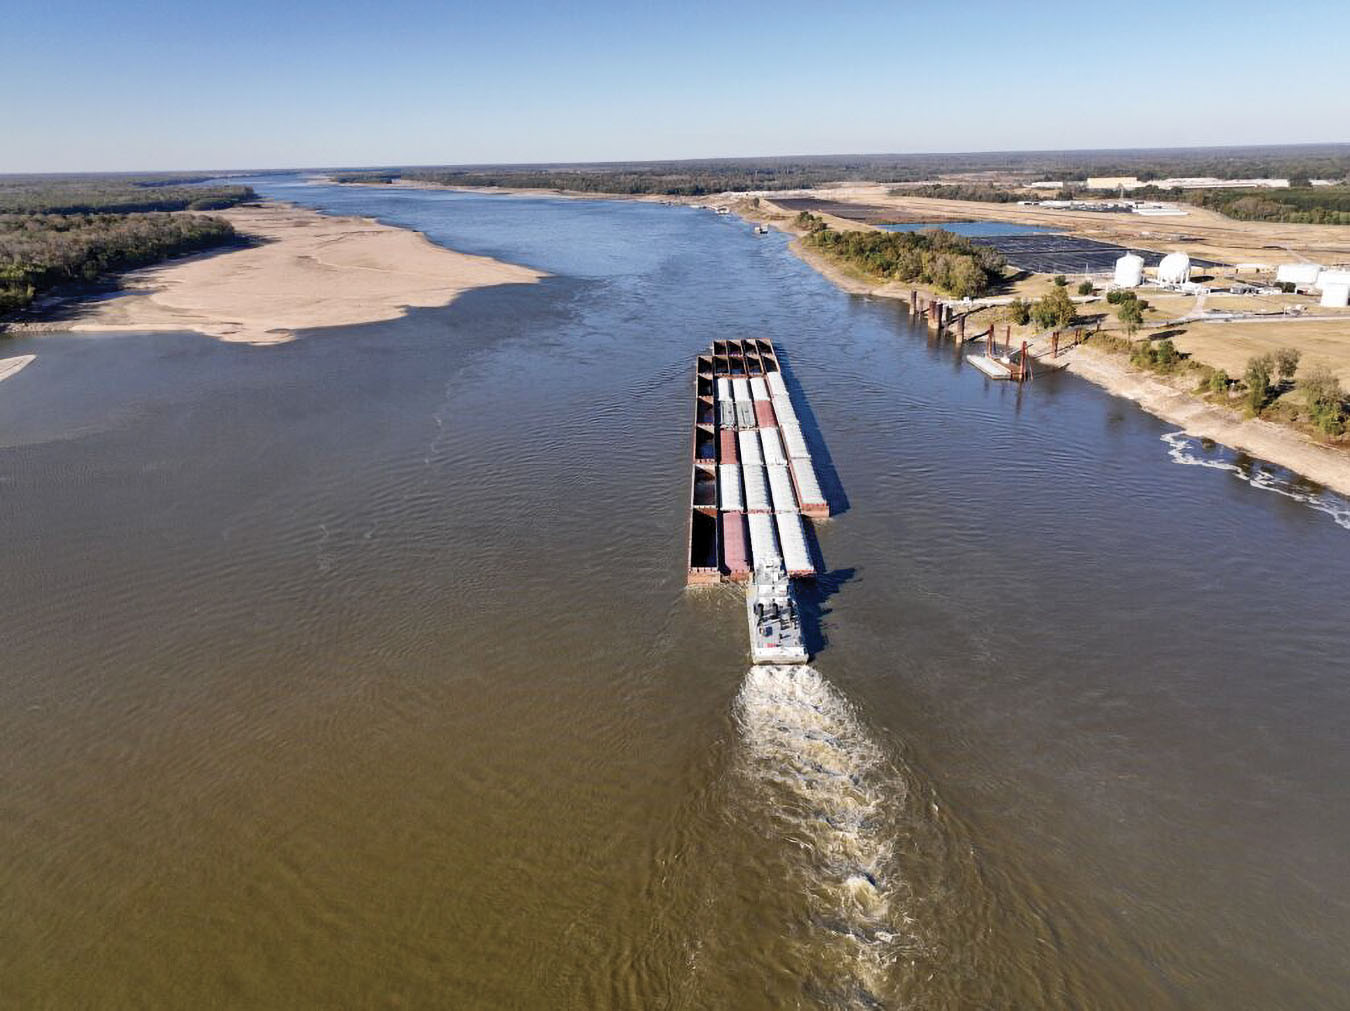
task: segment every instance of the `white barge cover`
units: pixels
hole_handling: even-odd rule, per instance
[[[741,477],[739,464],[719,464],[718,469],[719,504],[722,511],[743,511],[743,503]]]
[[[763,428],[758,431],[763,449],[763,461],[770,465],[780,465],[786,463],[782,445],[777,428]]]
[[[740,462],[744,464],[762,464],[764,460],[761,450],[759,436],[755,431],[741,431],[737,433],[740,454]]]
[[[745,505],[748,513],[766,513],[770,511],[771,507],[765,469],[761,464],[742,465],[742,476]]]
[[[793,487],[792,480],[785,465],[771,465],[766,468],[773,505],[775,512],[797,512],[796,496]]]
[[[799,426],[795,424],[781,424],[780,429],[780,434],[785,444],[788,456],[793,459],[810,459],[810,454]]]
[[[748,380],[742,377],[738,377],[731,380],[734,398],[739,403],[743,403],[752,405],[752,400]]]
[[[799,426],[798,420],[789,398],[785,395],[775,394],[772,400],[774,412],[781,425],[787,424]]]
[[[792,468],[800,501],[803,506],[817,506],[827,504],[820,487],[812,464],[809,459],[796,458],[791,461]]]
[[[796,513],[778,513],[775,518],[786,571],[790,575],[811,575],[815,573],[815,568],[811,560],[800,515]]]
[[[716,396],[718,400],[734,400],[730,378],[721,377],[716,380]]]
[[[776,400],[780,397],[787,398],[788,394],[782,375],[778,372],[772,372],[767,374],[766,379],[766,383],[772,394],[772,399]]]
[[[782,560],[776,542],[774,516],[766,513],[749,513],[747,517],[749,525],[752,560],[752,567],[764,564],[772,565]]]
[[[749,381],[752,396],[755,401],[770,401],[770,395],[764,379],[760,377],[751,377]]]

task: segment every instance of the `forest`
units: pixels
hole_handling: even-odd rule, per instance
[[[932,180],[967,173],[997,173],[1026,179],[1075,180],[1091,175],[1134,175],[1143,180],[1180,176],[1214,176],[1220,178],[1278,177],[1299,180],[1315,178],[1344,179],[1350,176],[1350,144],[1106,151],[992,152],[959,154],[841,155],[577,164],[424,166],[339,171],[330,176],[337,182],[388,184],[400,179],[455,186],[524,188],[625,195],[705,196],[729,191],[811,189],[833,182],[864,181],[899,184],[928,181],[928,185],[904,190],[904,194],[1002,202],[1031,196],[986,181]],[[1325,191],[1336,187],[1318,187],[1309,204],[1287,209],[1281,213],[1315,216],[1332,211]],[[1298,216],[1274,220],[1306,220]]]
[[[837,231],[829,229],[821,219],[803,211],[796,223],[808,230],[804,240],[806,245],[821,251],[877,279],[920,283],[934,287],[957,298],[981,296],[1003,278],[1005,259],[994,248],[976,244],[965,238],[937,228],[915,232]]]
[[[222,209],[256,197],[251,188],[237,185],[192,185],[192,177],[179,177],[161,181],[154,177],[104,177],[100,176],[60,177],[26,176],[22,177],[0,177],[0,214],[72,214],[135,213]]]
[[[0,177],[0,315],[21,309],[43,294],[55,289],[86,288],[110,273],[139,268],[176,256],[238,241],[233,227],[221,218],[181,212],[225,208],[256,196],[249,187],[192,185],[194,177],[97,177]]]

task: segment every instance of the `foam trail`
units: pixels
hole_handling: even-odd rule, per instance
[[[813,926],[811,944],[825,974],[843,985],[844,1003],[875,1007],[882,1003],[892,964],[910,942],[893,864],[892,842],[886,829],[888,805],[903,803],[905,790],[847,702],[817,671],[810,667],[756,666],[748,672],[736,702],[746,753],[748,774],[786,841],[795,845],[794,856]]]
[[[1206,459],[1192,452],[1194,444],[1184,431],[1163,434],[1160,439],[1168,445],[1168,453],[1173,462],[1181,465],[1206,467],[1230,472],[1253,487],[1273,492],[1302,503],[1317,511],[1327,514],[1342,528],[1350,529],[1350,502],[1330,492],[1312,492],[1300,490],[1271,470],[1259,467],[1244,468],[1224,459]]]

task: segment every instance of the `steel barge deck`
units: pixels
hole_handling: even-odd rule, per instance
[[[781,565],[789,578],[808,578],[816,575],[802,518],[827,519],[829,512],[772,342],[764,339],[717,340],[696,361],[687,582],[691,585],[748,581],[757,567]]]

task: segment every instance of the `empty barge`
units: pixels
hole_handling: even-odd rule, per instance
[[[815,571],[802,518],[828,518],[829,512],[772,343],[766,339],[718,340],[696,360],[693,428],[688,580],[690,585],[747,581],[757,568],[781,566],[789,578],[813,577]]]

